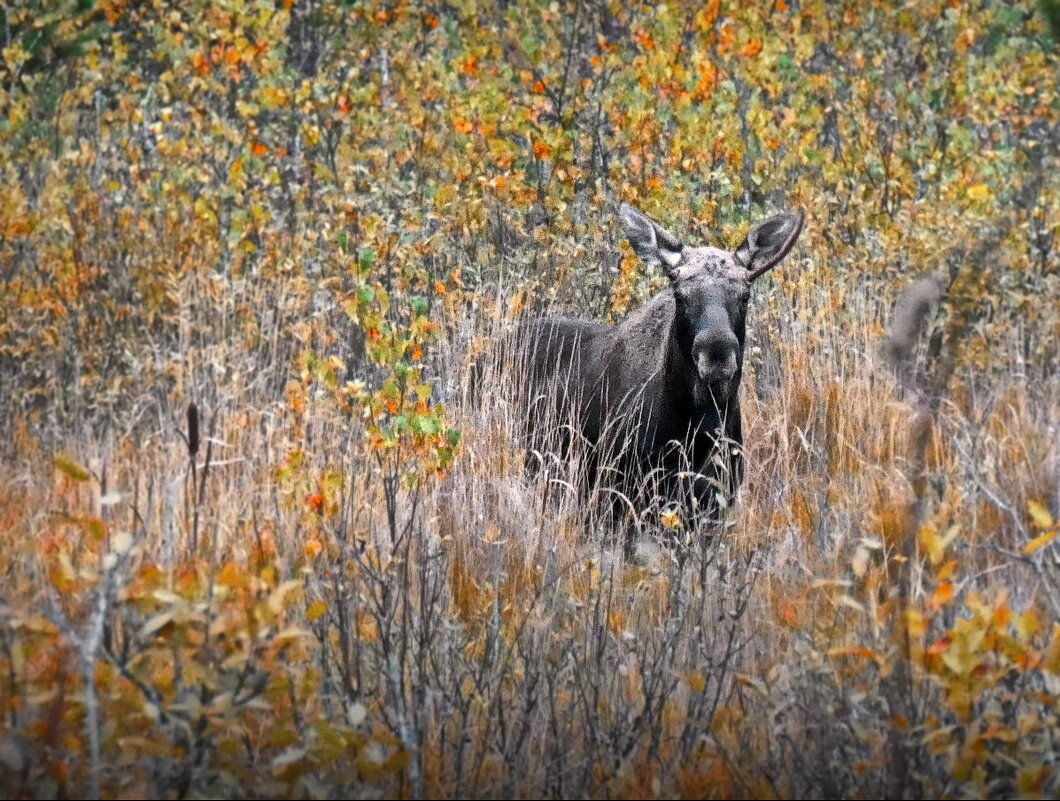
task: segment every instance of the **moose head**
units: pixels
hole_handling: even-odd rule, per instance
[[[628,204],[620,207],[620,217],[629,241],[638,257],[647,264],[661,268],[671,281],[675,310],[671,331],[672,346],[683,358],[696,406],[721,405],[736,391],[741,377],[745,343],[746,315],[752,282],[781,261],[798,239],[805,221],[802,212],[777,214],[756,225],[734,252],[711,246],[687,247],[657,222]]]

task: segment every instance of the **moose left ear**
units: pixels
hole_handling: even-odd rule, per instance
[[[626,203],[622,203],[619,211],[619,215],[628,240],[639,258],[646,263],[655,266],[662,267],[671,280],[675,279],[674,270],[681,259],[683,246],[677,238],[654,220]]]
[[[800,210],[795,213],[786,213],[773,216],[753,228],[745,240],[734,250],[734,256],[748,271],[748,281],[753,281],[773,267],[783,259],[795,244],[803,228],[804,213]]]

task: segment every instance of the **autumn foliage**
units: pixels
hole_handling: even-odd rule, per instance
[[[1060,109],[1055,2],[640,2],[559,0],[426,2],[13,0],[0,9],[0,789],[3,797],[869,797],[1060,796],[1060,306]],[[755,286],[743,389],[748,479],[717,531],[692,530],[670,509],[657,525],[690,544],[678,550],[644,538],[633,557],[558,478],[526,473],[502,371],[475,394],[467,376],[493,333],[519,314],[559,308],[614,321],[664,284],[622,244],[615,210],[631,201],[691,240],[734,246],[755,217],[802,207],[808,226],[788,262]]]

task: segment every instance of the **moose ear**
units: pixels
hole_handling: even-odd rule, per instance
[[[734,250],[734,257],[749,271],[748,280],[753,281],[773,267],[783,259],[795,244],[803,228],[804,213],[800,210],[795,213],[786,213],[773,216],[754,227],[743,242]]]
[[[680,260],[683,246],[671,233],[646,215],[624,202],[620,207],[619,214],[625,233],[637,256],[646,263],[663,268],[672,280],[675,276],[674,269]]]

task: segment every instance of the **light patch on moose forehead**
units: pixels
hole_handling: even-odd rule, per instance
[[[701,247],[685,248],[681,254],[681,260],[675,271],[675,277],[679,281],[700,279],[709,282],[719,282],[747,286],[747,270],[734,259],[731,252],[713,247]]]

